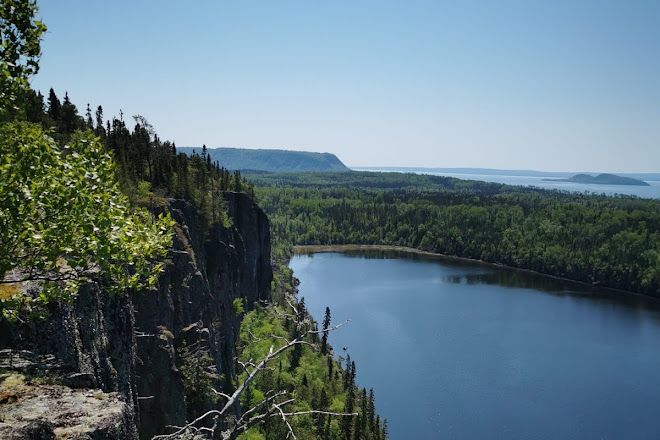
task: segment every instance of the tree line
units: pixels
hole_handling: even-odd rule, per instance
[[[51,88],[46,99],[40,92],[28,89],[22,93],[18,113],[24,120],[43,126],[59,144],[65,145],[76,131],[88,131],[101,139],[107,151],[112,153],[118,168],[118,178],[124,191],[133,201],[143,204],[150,198],[176,197],[188,200],[195,204],[210,222],[226,220],[222,204],[221,191],[245,192],[253,196],[253,188],[241,175],[240,171],[230,171],[211,158],[204,145],[200,154],[187,155],[177,152],[175,143],[160,138],[146,118],[140,115],[132,116],[132,130],[122,114],[105,120],[103,107],[99,105],[94,111],[88,103],[82,116],[66,92],[61,101],[55,91]]]
[[[187,199],[202,211],[208,222],[229,222],[220,195],[222,191],[242,191],[254,196],[252,187],[239,172],[230,172],[210,157],[203,146],[201,155],[179,155],[173,142],[161,141],[145,118],[135,115],[133,129],[129,129],[123,114],[105,122],[100,105],[93,114],[90,104],[82,117],[66,92],[62,101],[51,88],[47,98],[29,87],[28,77],[37,73],[41,37],[46,27],[36,19],[37,6],[33,0],[22,0],[0,4],[0,201],[0,319],[19,320],[24,308],[35,308],[74,297],[81,282],[102,278],[109,291],[118,293],[154,286],[171,244],[173,221],[168,215],[154,215],[153,211],[163,211],[166,196]],[[361,399],[355,384],[355,364],[347,363],[347,374],[332,357],[327,341],[322,355],[308,344],[318,343],[318,334],[312,332],[311,318],[302,305],[289,297],[297,313],[294,320],[278,317],[281,333],[292,338],[292,351],[282,358],[281,369],[295,380],[284,386],[285,374],[268,390],[267,405],[257,402],[250,413],[249,401],[237,406],[235,398],[254,399],[257,391],[237,394],[252,383],[241,377],[234,396],[212,411],[227,425],[241,420],[256,424],[272,420],[273,431],[278,429],[277,414],[264,412],[264,408],[283,408],[294,401],[273,400],[288,394],[296,394],[296,405],[331,409],[349,395],[350,409],[360,405],[366,408],[358,425],[344,423],[340,437],[329,411],[311,409],[281,414],[288,435],[304,438],[342,438],[346,440],[378,440],[386,438],[386,432],[375,412],[373,394],[369,401]],[[195,412],[211,399],[227,395],[208,388],[209,359],[200,345],[180,346],[178,363],[191,407],[190,418],[200,416]],[[276,306],[266,305],[244,320],[268,331],[274,329],[263,315],[278,314]],[[336,382],[348,374],[348,380],[317,395],[313,385],[330,377]],[[35,280],[48,284],[49,289],[22,289],[22,281]],[[229,438],[261,438],[259,431],[243,432],[237,428]],[[292,276],[280,277],[280,288],[292,292]],[[247,341],[243,352],[253,350],[257,341]],[[340,415],[353,419],[353,411],[343,411],[343,405]],[[286,417],[297,420],[295,434]],[[234,423],[234,427],[245,427],[249,424]],[[317,369],[322,364],[328,371]],[[283,438],[273,434],[268,438]]]
[[[270,218],[274,236],[281,242],[277,251],[284,255],[291,244],[375,244],[407,246],[427,251],[497,263],[593,284],[660,297],[660,201],[626,196],[607,196],[536,189],[462,180],[444,177],[383,173],[352,173],[266,174],[251,175],[250,179],[257,187],[257,197]]]
[[[320,331],[306,309],[303,297],[296,303],[278,300],[278,307],[258,307],[246,315],[241,326],[240,336],[242,342],[241,359],[246,366],[250,360],[262,359],[272,347],[280,347],[287,341],[295,340],[304,332],[303,344],[298,344],[284,356],[280,357],[274,367],[263,371],[241,398],[242,407],[247,409],[264,400],[275,389],[287,392],[286,396],[292,398],[291,410],[302,414],[289,420],[290,427],[279,417],[269,418],[246,433],[246,438],[272,440],[288,438],[289,428],[301,439],[338,440],[386,440],[388,435],[387,421],[381,419],[377,412],[374,391],[359,387],[356,382],[357,366],[348,354],[336,357],[328,340],[329,333],[338,326],[332,324],[330,308],[326,308]],[[291,271],[287,268],[285,275],[275,280],[276,295],[289,295],[295,291],[295,280]],[[290,312],[292,304],[295,309],[294,313]]]

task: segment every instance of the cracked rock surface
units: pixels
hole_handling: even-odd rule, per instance
[[[99,390],[86,390],[72,389],[67,386],[32,383],[21,374],[13,373],[0,376],[0,438],[9,440],[76,439],[116,440],[130,438],[131,434],[126,431],[126,418],[129,413],[127,406],[120,398],[118,393],[104,393]]]

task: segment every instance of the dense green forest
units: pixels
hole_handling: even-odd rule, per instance
[[[171,243],[173,222],[167,214],[167,197],[182,198],[194,204],[205,217],[207,230],[214,224],[232,226],[221,198],[223,191],[242,191],[254,197],[253,187],[237,171],[231,172],[203,150],[190,156],[178,152],[174,143],[161,140],[143,116],[133,116],[132,130],[122,114],[105,121],[101,105],[93,112],[89,103],[82,116],[66,92],[62,101],[52,88],[46,97],[30,88],[27,79],[38,71],[39,44],[46,27],[35,18],[36,4],[28,0],[14,4],[5,2],[0,7],[0,33],[2,37],[0,117],[0,318],[12,321],[45,318],[50,302],[71,300],[81,283],[93,280],[100,282],[112,293],[154,286]],[[268,368],[265,375],[257,377],[241,397],[244,418],[257,415],[255,423],[240,438],[280,439],[289,436],[293,429],[300,439],[385,440],[387,427],[376,414],[373,394],[359,389],[355,383],[355,363],[334,358],[327,337],[330,320],[328,313],[321,332],[304,307],[304,301],[296,302],[294,280],[283,259],[278,261],[273,287],[276,304],[234,304],[238,313],[246,313],[241,332],[241,353],[253,362],[268,355],[268,347],[282,347],[284,338],[301,341],[277,358],[280,370],[275,377]],[[181,354],[180,365],[191,410],[204,407],[196,404],[219,400],[203,370],[204,363]],[[267,412],[270,403],[288,404],[281,399],[295,395],[295,407],[287,406],[286,411],[294,411],[288,418]],[[21,286],[24,280],[45,283],[37,294],[26,293]],[[259,403],[265,395],[279,398]],[[246,368],[239,381],[246,379]]]
[[[209,148],[208,153],[212,159],[221,163],[230,170],[256,170],[278,172],[328,171],[346,171],[350,170],[333,154],[301,151],[270,149],[219,148]],[[189,154],[195,152],[199,153],[204,148],[182,147],[177,151]]]
[[[140,115],[132,116],[133,124],[124,121],[124,115],[105,120],[102,106],[98,106],[94,112],[88,103],[82,116],[67,94],[61,100],[51,88],[46,99],[40,92],[29,89],[24,91],[18,112],[26,121],[41,125],[50,132],[55,140],[62,144],[67,143],[75,131],[89,131],[101,139],[108,151],[113,153],[123,190],[136,201],[148,193],[159,196],[184,198],[193,202],[213,221],[221,215],[219,191],[244,191],[252,195],[253,191],[238,171],[231,172],[212,159],[205,149],[189,157],[177,151],[175,143],[161,140],[147,119]]]
[[[519,187],[435,176],[393,173],[352,172],[348,173],[252,174],[248,179],[255,184],[259,202],[271,218],[273,234],[280,240],[277,251],[285,255],[292,244],[379,244],[407,246],[433,252],[469,258],[537,271],[574,280],[660,297],[660,201],[628,197],[611,197]]]
[[[203,215],[206,231],[218,223],[227,227],[231,222],[223,205],[222,191],[239,191],[254,197],[253,187],[237,171],[231,172],[203,150],[190,156],[177,152],[175,143],[161,140],[144,116],[133,116],[132,130],[122,114],[105,121],[101,105],[94,112],[89,104],[82,116],[66,92],[61,100],[52,88],[46,97],[29,87],[28,78],[38,72],[41,38],[47,27],[35,19],[37,8],[33,0],[0,4],[0,62],[0,289],[0,319],[12,320],[43,319],[51,301],[71,301],[81,283],[91,280],[100,281],[114,295],[130,290],[153,286],[170,247],[173,222],[167,213],[167,198],[181,198],[193,203]],[[234,304],[237,313],[246,313],[241,330],[241,351],[248,364],[268,355],[268,347],[284,347],[284,339],[301,340],[277,358],[280,370],[276,376],[266,369],[266,374],[255,378],[241,398],[243,414],[238,406],[234,410],[241,421],[256,415],[255,422],[240,438],[282,439],[293,433],[300,439],[385,440],[387,427],[376,414],[373,393],[356,387],[354,362],[334,358],[328,340],[330,320],[329,311],[320,332],[302,302],[296,302],[294,279],[284,260],[278,260],[273,285],[275,304]],[[194,411],[210,402],[217,405],[220,397],[211,389],[204,356],[186,356],[185,346],[176,349],[193,418],[200,415]],[[295,395],[295,407],[288,417],[267,412],[271,403],[284,406],[283,397]],[[23,281],[41,282],[44,288],[26,293],[21,286]],[[246,380],[246,367],[238,381]]]
[[[290,420],[291,426],[298,439],[345,440],[385,440],[388,436],[387,420],[381,420],[376,410],[374,389],[368,391],[356,384],[356,363],[349,357],[335,356],[329,340],[332,331],[343,323],[332,323],[331,312],[328,307],[320,327],[306,311],[304,297],[295,303],[292,295],[296,290],[296,281],[291,270],[281,260],[276,269],[273,285],[273,306],[265,307],[259,306],[245,315],[241,328],[241,361],[246,364],[265,357],[271,349],[275,350],[305,333],[304,344],[295,347],[273,363],[272,368],[256,379],[242,398],[242,407],[247,408],[273,394],[273,390],[288,391],[295,400],[293,410],[302,413],[312,410],[322,411],[328,413],[303,414]],[[277,440],[289,438],[289,429],[280,419],[274,419],[247,431],[243,438],[253,440],[262,439]],[[352,417],[337,414],[357,414]],[[343,331],[351,331],[349,327]]]
[[[254,196],[254,189],[237,170],[232,173],[211,158],[205,150],[190,157],[177,151],[173,143],[161,141],[144,118],[136,115],[133,129],[129,130],[121,117],[103,122],[102,108],[98,107],[95,120],[88,105],[86,118],[79,116],[77,109],[66,94],[62,103],[52,89],[46,104],[39,93],[29,90],[25,95],[29,100],[24,103],[27,117],[33,128],[43,127],[61,145],[67,144],[84,132],[103,142],[105,150],[115,158],[117,179],[132,203],[159,211],[168,196],[189,200],[203,212],[209,227],[215,222],[230,222],[220,198],[222,191],[242,191]],[[277,361],[277,375],[268,370],[255,380],[241,399],[244,410],[261,401],[269,393],[286,391],[296,398],[294,411],[306,413],[291,418],[290,424],[299,439],[379,440],[388,438],[386,423],[377,415],[374,404],[374,392],[359,388],[355,382],[356,365],[349,359],[335,358],[327,339],[320,352],[311,345],[321,346],[320,333],[310,333],[303,344],[283,354]],[[294,278],[283,257],[275,260],[274,303],[265,307],[260,305],[246,314],[241,329],[242,358],[247,363],[267,356],[269,347],[282,347],[284,338],[292,340],[301,335],[301,327],[294,324],[297,319],[309,331],[318,331],[318,327],[302,304],[296,303]],[[210,380],[198,380],[200,363],[191,364],[182,356],[182,368],[191,401],[200,408],[214,404],[218,398],[212,393]],[[246,431],[240,438],[253,439],[280,439],[286,437],[289,427],[280,419],[275,417]],[[286,311],[290,304],[296,304],[297,312],[293,320]],[[340,414],[359,414],[353,417],[313,413],[318,410]],[[243,310],[243,304],[237,304],[238,309]],[[193,411],[192,417],[200,415]]]

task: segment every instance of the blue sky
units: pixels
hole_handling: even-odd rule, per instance
[[[32,84],[45,92],[52,86],[63,96],[65,90],[82,111],[87,102],[103,105],[107,118],[122,109],[126,115],[143,114],[163,137],[183,146],[224,146],[298,149],[336,153],[348,165],[512,168],[566,171],[660,171],[660,1],[386,1],[288,1],[186,1],[152,0],[124,1],[41,0],[39,13],[50,29],[43,42],[42,68]]]

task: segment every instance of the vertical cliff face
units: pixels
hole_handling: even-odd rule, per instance
[[[202,409],[204,403],[188,402],[182,365],[187,362],[183,355],[204,357],[214,370],[214,385],[229,391],[236,374],[234,369],[237,337],[241,318],[234,304],[238,298],[247,309],[256,301],[270,299],[271,268],[269,224],[266,216],[250,198],[240,193],[225,193],[225,200],[234,226],[227,228],[215,225],[209,229],[196,209],[184,200],[169,200],[169,210],[176,221],[174,245],[156,289],[127,295],[112,297],[103,292],[103,287],[95,284],[85,286],[73,303],[56,306],[49,321],[0,328],[0,347],[30,351],[32,355],[50,355],[54,366],[72,387],[97,388],[107,393],[117,393],[124,402],[122,438],[148,438],[164,430],[166,425],[182,425],[190,413]],[[0,403],[0,417],[4,407]]]

